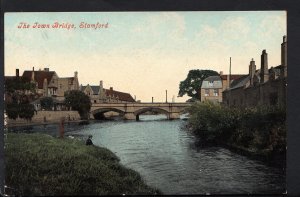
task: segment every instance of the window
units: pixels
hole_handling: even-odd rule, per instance
[[[208,84],[211,88],[213,85],[213,81],[209,81]]]
[[[214,96],[218,96],[218,89],[214,89]]]
[[[94,100],[94,103],[96,103],[96,100]]]
[[[209,96],[209,89],[205,89],[205,96]]]

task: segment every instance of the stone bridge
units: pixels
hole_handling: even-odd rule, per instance
[[[103,114],[110,111],[117,112],[126,119],[129,120],[139,120],[139,115],[149,111],[152,112],[156,112],[161,113],[166,115],[168,119],[176,119],[180,118],[180,114],[185,112],[186,108],[190,106],[192,104],[188,103],[93,103],[91,107],[90,115],[91,113],[95,118],[95,116]]]

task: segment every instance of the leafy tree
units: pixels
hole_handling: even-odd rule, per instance
[[[19,104],[19,117],[23,119],[30,120],[31,120],[32,116],[33,118],[34,112],[35,110],[33,105],[28,103],[24,104]]]
[[[47,110],[51,110],[54,105],[53,98],[51,97],[45,97],[40,99],[41,106],[42,108]]]
[[[194,99],[199,99],[200,93],[201,93],[200,90],[202,83],[202,81],[206,78],[210,76],[214,76],[219,75],[218,72],[211,70],[202,70],[196,69],[198,70],[190,70],[185,80],[180,82],[178,95],[181,96],[185,95],[186,94]]]
[[[15,77],[17,78],[10,79],[6,79],[5,82],[5,89],[7,96],[11,98],[11,100],[6,103],[6,111],[8,118],[13,119],[20,118],[28,120],[31,120],[34,114],[34,106],[31,104],[29,104],[31,95],[26,94],[27,91],[30,91],[31,93],[35,93],[36,84],[26,81],[26,79],[19,77]]]
[[[90,110],[91,106],[90,98],[82,92],[77,90],[71,90],[73,91],[66,92],[65,95],[65,103],[67,107],[71,107],[74,110],[78,111],[79,114],[82,119],[86,119],[88,118],[88,114]]]
[[[8,79],[5,80],[5,91],[10,93],[14,93],[16,91],[23,91],[28,90],[34,92],[36,87],[36,84],[31,82],[26,81],[26,79],[19,77],[18,78]]]
[[[14,119],[14,120],[18,118],[19,112],[19,105],[16,103],[9,103],[11,104],[7,104],[6,107],[6,112],[9,119]]]

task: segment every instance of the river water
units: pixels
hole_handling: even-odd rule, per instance
[[[120,158],[122,164],[127,167],[138,171],[147,184],[162,191],[165,194],[244,194],[248,193],[265,194],[280,194],[285,192],[285,172],[281,168],[269,166],[260,161],[250,159],[224,148],[218,147],[205,147],[199,146],[199,142],[192,134],[180,128],[185,124],[185,120],[178,120],[168,121],[164,115],[140,115],[140,121],[113,121],[99,122],[87,125],[80,126],[76,125],[66,127],[67,135],[93,135],[93,143],[98,146],[108,148]],[[51,125],[43,129],[49,133],[53,133],[57,132],[57,125]],[[34,126],[33,130],[42,130]]]

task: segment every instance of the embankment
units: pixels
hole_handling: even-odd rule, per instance
[[[39,196],[44,195],[48,196],[59,195],[103,195],[112,194],[116,195],[129,194],[159,194],[160,192],[146,185],[138,173],[121,165],[118,158],[112,152],[107,149],[94,146],[86,146],[83,141],[76,139],[61,139],[42,134],[16,134],[10,133],[6,135],[5,144],[6,185],[16,189],[15,194],[23,196]]]
[[[71,121],[78,121],[80,120],[80,116],[78,112],[76,111],[36,111],[30,122],[24,119],[17,118],[16,120],[10,119],[7,120],[7,125],[8,127],[17,126],[32,125],[41,124],[45,124],[56,123],[60,122],[61,118],[64,118],[66,122]]]

